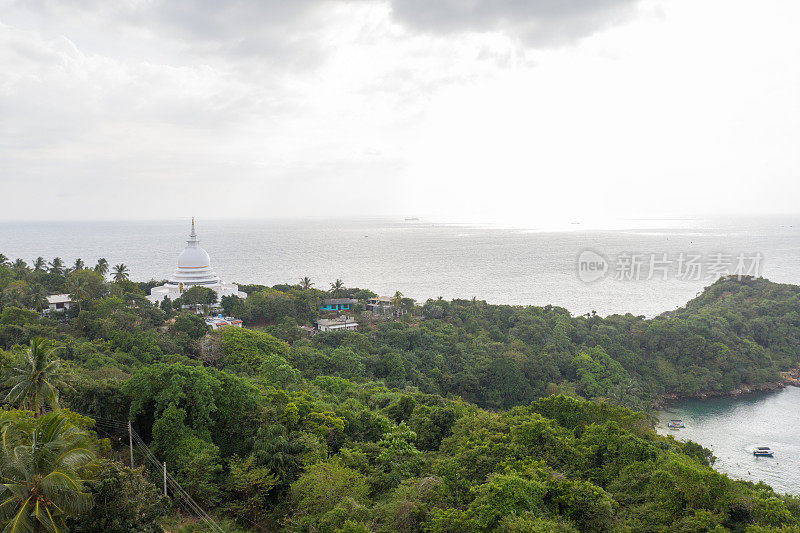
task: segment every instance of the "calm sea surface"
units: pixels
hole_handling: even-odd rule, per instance
[[[669,434],[680,440],[692,440],[712,450],[717,459],[714,468],[733,477],[756,482],[760,480],[772,486],[776,491],[800,494],[800,398],[800,388],[788,387],[778,392],[749,395],[743,398],[727,398],[682,402],[661,413],[658,431],[663,434]],[[757,446],[769,446],[775,453],[773,458],[752,456],[752,450]],[[682,419],[687,428],[676,430],[667,430],[666,423],[673,418]]]
[[[702,254],[707,267],[713,254],[761,254],[760,269],[765,277],[779,282],[800,283],[800,220],[781,219],[632,221],[612,230],[584,230],[576,224],[559,231],[442,224],[397,220],[300,220],[224,221],[199,219],[197,227],[202,246],[210,253],[214,268],[225,281],[268,284],[295,283],[303,276],[310,276],[318,288],[327,289],[332,281],[340,277],[347,286],[369,288],[384,295],[399,291],[420,301],[441,296],[447,299],[476,297],[494,303],[563,306],[578,315],[594,310],[603,315],[628,312],[652,316],[684,304],[714,279],[703,271],[701,279],[682,280],[671,270],[664,281],[662,271],[647,280],[651,257],[660,261],[665,253],[675,269],[678,254]],[[105,256],[111,264],[126,263],[134,280],[163,279],[170,275],[190,229],[188,219],[140,222],[0,222],[0,252],[12,258],[60,257],[69,265],[79,256],[89,263]],[[605,278],[589,284],[578,278],[577,257],[587,248],[606,257],[610,268]],[[638,255],[643,269],[632,280],[616,281],[616,258],[626,252]]]

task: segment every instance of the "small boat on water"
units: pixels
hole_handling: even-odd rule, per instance
[[[753,452],[753,455],[759,457],[773,457],[774,454],[772,450],[768,447],[756,447]]]
[[[679,419],[673,419],[668,422],[667,427],[671,429],[676,429],[685,428],[685,424]]]

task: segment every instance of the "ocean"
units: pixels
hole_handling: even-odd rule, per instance
[[[671,435],[680,440],[692,440],[710,449],[717,458],[714,467],[732,477],[757,482],[762,480],[781,493],[800,494],[800,411],[796,408],[800,402],[800,388],[790,386],[776,392],[752,394],[737,398],[719,398],[680,402],[661,413],[658,429],[659,433]],[[756,446],[769,446],[774,452],[774,457],[756,457],[751,454]],[[666,428],[667,421],[678,417],[687,426],[683,429],[671,430]]]
[[[562,306],[576,315],[594,311],[602,315],[617,313],[651,316],[682,306],[720,275],[729,272],[756,273],[777,282],[800,284],[800,220],[773,218],[650,220],[621,221],[605,227],[588,228],[576,223],[558,228],[513,228],[488,225],[452,224],[419,220],[354,218],[286,220],[197,220],[198,235],[218,275],[226,281],[263,284],[296,283],[303,275],[311,278],[317,288],[327,289],[335,279],[342,279],[346,286],[366,288],[387,296],[398,291],[421,302],[435,297],[477,299],[497,304]],[[134,280],[164,279],[170,275],[190,230],[188,218],[158,221],[0,222],[0,253],[30,262],[37,257],[61,257],[68,266],[79,256],[89,265],[104,256],[111,264],[126,263]]]

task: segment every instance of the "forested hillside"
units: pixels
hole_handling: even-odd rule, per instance
[[[178,482],[228,530],[357,531],[786,531],[800,524],[800,501],[760,485],[732,480],[712,470],[709,450],[656,435],[644,413],[659,394],[722,391],[778,379],[778,372],[797,365],[800,352],[799,288],[758,279],[722,279],[674,314],[651,319],[632,316],[572,316],[562,308],[498,306],[475,300],[430,300],[421,305],[397,295],[398,318],[378,319],[358,311],[361,331],[308,335],[298,327],[319,317],[318,302],[329,294],[308,285],[247,286],[248,299],[223,298],[225,312],[243,318],[248,327],[209,331],[201,318],[180,310],[182,304],[210,303],[201,290],[185,294],[185,300],[154,307],[143,297],[155,282],[134,283],[123,272],[107,283],[103,270],[6,264],[0,267],[0,341],[6,408],[0,417],[3,440],[0,468],[6,480],[0,514],[4,520],[77,531],[161,531],[162,524],[171,529],[201,530],[178,515],[171,498],[159,497],[159,476],[151,470],[123,467],[128,443],[105,433],[111,423],[131,424]],[[63,315],[41,316],[44,294],[67,291],[79,304]],[[338,287],[335,295],[367,299],[373,292]],[[73,482],[46,483],[61,471]],[[42,435],[48,435],[47,447],[31,446]],[[19,449],[36,455],[20,463]]]

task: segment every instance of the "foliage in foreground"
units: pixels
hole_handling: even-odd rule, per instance
[[[4,482],[0,489],[0,518],[5,524],[5,531],[14,532],[41,531],[63,531],[67,518],[85,513],[91,508],[91,496],[85,491],[84,480],[92,476],[95,457],[95,442],[86,430],[79,427],[63,412],[55,411],[36,418],[30,412],[4,411],[0,413],[0,470]]]
[[[560,308],[495,306],[474,300],[430,300],[420,307],[400,296],[396,304],[407,312],[399,321],[358,316],[364,327],[359,333],[330,333],[304,339],[297,326],[315,319],[322,291],[295,286],[247,287],[248,300],[223,299],[222,305],[261,330],[226,329],[208,334],[198,318],[178,313],[172,303],[154,308],[143,296],[154,282],[134,283],[121,273],[115,283],[104,283],[81,267],[68,273],[54,260],[50,270],[0,267],[0,358],[6,380],[5,399],[35,412],[7,411],[2,466],[8,500],[3,517],[41,524],[45,514],[25,505],[25,490],[43,494],[49,485],[29,482],[45,479],[59,459],[30,444],[52,414],[33,417],[58,404],[59,388],[64,404],[99,420],[130,421],[195,500],[223,520],[249,530],[338,531],[787,531],[798,527],[800,502],[762,485],[732,480],[710,468],[710,451],[655,435],[643,415],[619,405],[646,409],[657,394],[730,390],[743,384],[776,380],[778,372],[797,364],[800,350],[799,288],[756,279],[721,279],[676,314],[648,320],[630,315],[573,317]],[[104,463],[70,459],[71,497],[49,523],[79,531],[160,531],[166,503],[144,474],[111,462],[120,449],[102,452]],[[61,318],[43,318],[34,310],[41,292],[74,291],[81,305]],[[64,413],[74,430],[85,435],[91,452],[98,447],[85,422]],[[374,294],[337,285],[337,294],[362,299]],[[12,462],[28,453],[28,471]]]

